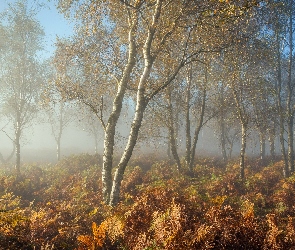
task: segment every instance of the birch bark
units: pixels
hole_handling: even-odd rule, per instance
[[[121,184],[126,167],[132,155],[133,150],[136,144],[140,127],[142,122],[143,116],[146,106],[148,102],[145,97],[145,90],[148,78],[149,78],[152,66],[156,56],[152,56],[151,52],[151,48],[156,28],[161,12],[162,4],[162,0],[157,0],[156,5],[153,17],[152,23],[149,29],[143,48],[144,64],[144,68],[138,84],[137,91],[135,114],[134,117],[126,146],[115,173],[111,189],[109,204],[113,206],[118,203],[119,199],[120,190]]]
[[[102,190],[105,203],[109,203],[110,199],[110,195],[112,186],[112,176],[113,158],[114,142],[116,125],[118,121],[122,108],[122,104],[124,96],[126,91],[127,85],[130,80],[130,76],[135,65],[136,49],[135,37],[135,33],[137,28],[137,17],[132,17],[130,13],[129,22],[130,29],[129,34],[129,51],[127,64],[124,71],[121,81],[119,83],[117,93],[114,99],[113,104],[113,108],[108,120],[105,130],[104,147],[103,157],[102,176]]]

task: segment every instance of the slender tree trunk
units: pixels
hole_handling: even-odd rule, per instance
[[[292,76],[293,62],[293,20],[293,0],[290,0],[289,11],[290,11],[289,18],[289,23],[290,27],[289,30],[289,47],[290,45],[289,60],[288,80],[287,89],[288,93],[287,100],[287,113],[288,145],[288,167],[291,175],[294,171],[294,160],[293,135],[293,125],[294,121],[293,112],[292,102],[293,90]]]
[[[231,159],[232,158],[233,144],[234,144],[233,141],[231,141],[228,154],[228,158]]]
[[[169,160],[171,160],[171,146],[170,137],[168,137],[167,146],[167,155]],[[169,135],[169,130],[168,133]]]
[[[285,142],[284,135],[285,131],[284,124],[285,123],[284,118],[285,113],[282,107],[282,100],[281,96],[282,92],[281,90],[282,86],[282,82],[281,61],[280,41],[279,32],[279,25],[277,21],[276,26],[276,44],[277,64],[277,79],[276,83],[277,97],[277,107],[279,118],[279,130],[280,135],[279,135],[281,147],[281,153],[283,158],[284,164],[284,177],[289,177],[289,170],[286,153],[285,146]]]
[[[113,153],[115,133],[116,125],[119,118],[121,112],[123,99],[126,91],[127,83],[129,82],[131,73],[135,65],[136,50],[135,37],[135,33],[137,26],[137,20],[129,20],[131,27],[129,33],[129,50],[128,61],[126,66],[121,80],[118,85],[117,93],[113,102],[113,109],[108,120],[105,131],[104,144],[103,160],[102,173],[102,190],[104,201],[109,204],[112,185],[112,179]]]
[[[191,149],[191,136],[190,121],[190,105],[191,91],[192,73],[192,66],[190,65],[187,75],[187,83],[186,94],[185,113],[186,131],[186,149],[185,160],[188,167],[190,165]]]
[[[144,90],[142,85],[140,83],[137,96],[137,102],[135,114],[134,119],[131,126],[131,130],[129,136],[128,141],[123,154],[117,168],[115,172],[110,198],[110,200],[109,204],[112,206],[116,205],[119,201],[120,193],[121,181],[123,180],[123,176],[125,171],[125,169],[132,155],[132,153],[137,141],[139,131],[143,117],[144,111],[146,107],[147,104],[144,95]],[[144,81],[145,82],[147,78],[146,78],[149,74],[150,69],[146,69],[149,71],[146,74]]]
[[[200,116],[198,124],[195,129],[194,134],[193,142],[192,145],[190,158],[189,165],[189,169],[192,173],[194,163],[196,147],[201,129],[204,124],[203,125],[205,110],[206,106],[207,90],[208,79],[207,64],[205,67],[205,81],[203,87],[202,99],[201,110]]]
[[[170,126],[169,129],[169,137],[171,148],[172,155],[177,165],[177,169],[180,173],[181,169],[181,166],[180,159],[178,155],[177,149],[177,145],[176,141],[174,128]]]
[[[275,158],[275,147],[274,138],[270,138],[269,142],[270,150],[271,159],[274,160]]]
[[[246,122],[242,122],[241,133],[241,142],[240,159],[240,177],[242,180],[245,179],[245,153],[246,147],[247,129],[247,124]]]
[[[19,138],[20,137],[16,136],[16,143],[15,141],[16,147],[16,166],[15,164],[16,173],[19,177],[20,173],[20,145]]]
[[[231,138],[227,135],[226,134],[226,139],[228,147],[227,149],[228,151],[227,155],[229,160],[230,159],[232,158],[232,153],[233,149],[234,139],[229,139]]]
[[[239,96],[237,89],[236,90],[233,86],[232,88],[233,96],[235,101],[238,115],[240,121],[241,129],[241,140],[240,159],[240,177],[243,181],[245,178],[245,157],[246,145],[247,133],[248,117],[246,112],[245,107],[242,101],[241,100],[242,96],[241,92]]]
[[[221,118],[221,144],[222,156],[224,163],[227,163],[228,159],[226,148],[226,144],[225,127],[224,120],[225,119]]]
[[[294,171],[294,147],[293,149],[294,141],[293,123],[293,121],[294,119],[292,114],[290,114],[290,117],[288,119],[288,167],[291,175]]]
[[[200,119],[198,125],[196,127],[194,134],[193,142],[191,151],[191,155],[189,165],[189,170],[192,171],[193,169],[195,157],[196,147],[198,141],[199,135],[200,132],[203,125],[203,121],[204,115],[205,103],[202,109]]]
[[[220,114],[220,139],[222,155],[224,163],[227,163],[228,159],[226,148],[226,138],[225,121],[225,117],[224,108],[225,110],[224,103],[224,88],[222,84],[220,94]]]
[[[265,159],[265,153],[266,141],[265,136],[263,132],[261,132],[259,133],[260,149],[260,158],[263,162]]]
[[[56,139],[57,145],[57,161],[60,161],[61,157],[61,140],[64,124],[63,116],[64,110],[64,104],[62,101],[60,105],[60,109],[59,116],[60,114],[59,123],[59,127],[58,134]]]
[[[280,138],[281,149],[281,153],[283,158],[284,164],[284,177],[286,178],[290,176],[289,170],[287,158],[285,147],[285,141],[284,134],[285,130],[284,125],[284,120],[283,115],[280,111],[279,113],[280,123],[280,134],[279,138]]]
[[[17,124],[15,134],[15,143],[16,155],[16,159],[15,168],[17,177],[20,177],[20,162],[21,152],[20,141],[21,131],[20,126],[19,117],[17,117]]]
[[[57,140],[57,152],[56,150],[57,156],[57,161],[60,161],[61,157],[61,136],[59,136]]]
[[[177,150],[176,134],[174,128],[173,115],[173,111],[171,95],[171,89],[169,86],[167,89],[167,94],[168,108],[167,106],[168,112],[168,116],[169,124],[168,128],[169,134],[169,139],[171,147],[171,151],[174,159],[177,165],[177,168],[179,172],[181,169],[181,165]]]
[[[270,152],[271,158],[274,162],[275,158],[275,145],[276,129],[275,122],[273,122],[270,127],[268,131],[268,137]]]
[[[94,132],[94,136],[95,146],[95,154],[98,154],[98,136],[96,132]]]

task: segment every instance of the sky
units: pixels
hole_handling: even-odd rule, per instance
[[[36,17],[39,21],[42,27],[44,28],[45,36],[44,42],[45,52],[43,52],[43,57],[47,58],[51,56],[55,48],[54,45],[57,36],[60,37],[67,37],[73,34],[74,25],[68,19],[64,18],[63,14],[59,13],[56,7],[56,0],[28,0],[29,6],[37,6],[36,1],[45,6],[40,9],[40,10]],[[8,10],[9,4],[13,4],[17,0],[0,0],[0,12]]]
[[[36,6],[36,1],[44,5],[44,6],[36,16],[44,30],[45,34],[44,41],[44,47],[45,51],[41,52],[41,56],[46,59],[53,55],[55,48],[54,44],[57,36],[61,38],[68,37],[73,33],[74,25],[65,19],[63,15],[59,13],[55,6],[57,0],[28,0],[29,6]],[[33,158],[39,161],[41,158],[48,157],[46,158],[55,157],[55,151],[56,145],[52,135],[50,125],[48,124],[38,124],[31,128],[24,130],[24,138],[22,141],[22,152],[24,152],[21,157],[25,160],[28,158]],[[80,152],[94,152],[94,143],[84,131],[73,124],[73,125],[66,129],[64,132],[62,140],[62,154],[70,154]],[[0,133],[0,150],[5,156],[10,152],[11,142],[4,133]],[[15,0],[0,0],[0,11],[1,13],[5,11],[9,8],[9,4],[12,4],[16,2]]]

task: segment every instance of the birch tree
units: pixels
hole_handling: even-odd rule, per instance
[[[45,113],[46,118],[47,116],[47,121],[50,125],[52,134],[54,138],[56,145],[56,159],[58,162],[61,158],[61,149],[62,135],[64,134],[65,130],[69,124],[73,121],[73,111],[69,105],[61,99],[55,102],[51,102],[47,103],[44,107]]]
[[[240,17],[250,9],[252,5],[257,5],[256,1],[183,1],[179,0],[171,1],[166,0],[94,1],[73,1],[59,0],[59,6],[63,12],[70,14],[74,11],[81,25],[79,31],[72,46],[97,50],[95,63],[102,66],[93,70],[91,74],[98,71],[104,75],[91,83],[107,81],[113,84],[108,87],[114,90],[113,106],[110,115],[102,120],[105,130],[102,175],[103,194],[105,202],[111,205],[117,204],[119,200],[120,187],[124,172],[135,146],[147,104],[163,90],[172,83],[184,66],[198,59],[201,54],[211,51],[219,51],[228,46],[237,37],[232,31],[236,23],[231,20],[239,21],[236,17]],[[122,110],[122,104],[127,96],[127,92],[134,96],[134,116],[126,146],[113,177],[112,174],[116,126]],[[83,86],[68,76],[61,80],[60,88],[64,87],[72,96],[78,98]],[[162,75],[156,64],[166,62],[171,66],[169,74]],[[71,49],[66,52],[73,55],[70,59],[73,61],[81,55],[72,53],[76,50]],[[224,23],[232,23],[231,29],[223,27]],[[103,39],[105,43],[96,44],[97,39]],[[84,55],[93,56],[89,51],[85,50]],[[101,52],[100,47],[106,45],[106,49]],[[85,74],[84,81],[89,76]]]
[[[272,35],[269,43],[272,45],[274,70],[273,73],[274,79],[274,89],[276,96],[276,106],[278,118],[278,124],[281,149],[281,153],[284,163],[284,173],[285,177],[289,177],[294,170],[294,144],[293,140],[294,134],[293,130],[294,122],[294,87],[293,74],[294,63],[293,58],[294,54],[293,37],[294,1],[290,0],[285,1],[270,1],[266,11],[271,14],[266,15],[267,19],[268,28]]]
[[[288,55],[287,59],[288,61],[288,65],[287,69],[288,75],[286,83],[287,96],[286,105],[286,116],[288,140],[288,165],[289,171],[291,174],[295,171],[294,164],[294,121],[295,106],[294,97],[294,87],[295,85],[293,79],[294,76],[293,71],[294,66],[293,57],[294,57],[293,52],[294,43],[293,38],[293,30],[294,8],[294,0],[290,0],[286,3],[288,10],[287,14],[288,16],[288,26],[287,30],[288,44],[286,49],[288,49]]]
[[[78,108],[76,114],[76,119],[78,127],[84,131],[88,133],[87,134],[93,138],[94,142],[94,152],[95,154],[99,154],[99,142],[103,140],[103,130],[96,113],[95,113],[88,107],[83,106]]]
[[[38,110],[38,99],[40,88],[42,81],[41,64],[37,59],[37,52],[41,50],[42,40],[44,33],[38,21],[36,20],[34,11],[29,9],[26,1],[20,0],[10,7],[4,19],[3,26],[6,31],[8,43],[4,50],[2,55],[1,72],[1,98],[3,113],[9,120],[12,125],[14,133],[14,137],[13,141],[15,145],[16,153],[16,161],[15,166],[18,177],[20,174],[20,165],[21,149],[20,140],[24,130],[30,125]]]
[[[226,79],[226,83],[232,94],[233,102],[236,110],[235,117],[239,120],[241,127],[241,138],[240,161],[240,178],[245,179],[245,157],[248,134],[250,130],[250,126],[253,121],[253,106],[252,100],[262,99],[262,90],[263,85],[257,83],[261,80],[266,72],[261,69],[264,67],[263,62],[263,58],[268,57],[265,53],[263,40],[260,39],[259,13],[255,13],[252,19],[246,19],[244,25],[242,24],[241,29],[237,31],[237,35],[242,29],[246,39],[240,40],[225,53],[221,58],[221,64],[224,68],[224,75],[223,79]]]
[[[196,151],[196,147],[199,137],[200,132],[203,127],[212,117],[206,119],[205,112],[206,107],[207,109],[207,104],[209,84],[209,67],[210,67],[208,62],[202,62],[201,67],[204,69],[199,71],[203,73],[201,79],[193,79],[192,68],[189,69],[187,77],[186,98],[185,112],[186,128],[186,153],[185,157],[186,163],[191,173],[192,173],[195,156]],[[192,103],[192,93],[191,95],[192,88],[192,84],[198,80],[201,83],[197,84],[195,83],[197,90],[198,96],[194,103]],[[191,107],[195,109],[195,113],[193,118],[191,118]],[[192,124],[194,124],[194,128],[193,133],[191,133]],[[200,112],[196,112],[197,109]]]
[[[213,77],[217,84],[216,90],[212,94],[214,97],[212,102],[215,107],[217,114],[213,119],[214,119],[213,127],[215,131],[217,137],[220,143],[221,152],[223,161],[226,164],[231,157],[233,146],[236,140],[239,133],[239,129],[237,129],[236,120],[233,116],[234,105],[233,104],[234,102],[230,93],[228,85],[226,84],[226,80],[221,78],[223,68],[217,63],[213,69],[214,73]]]

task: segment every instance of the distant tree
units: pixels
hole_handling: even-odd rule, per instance
[[[224,56],[222,60],[224,75],[223,79],[226,79],[226,82],[232,94],[232,98],[235,108],[235,115],[240,122],[241,130],[241,139],[240,162],[240,175],[241,179],[245,179],[245,163],[246,143],[250,127],[255,119],[255,108],[257,108],[257,102],[262,103],[264,91],[263,91],[265,82],[259,82],[264,73],[261,68],[258,62],[262,63],[261,59],[264,55],[260,45],[260,41],[255,38],[255,32],[250,39],[245,44],[238,44],[230,49]],[[262,127],[263,116],[256,111],[256,120],[260,127]]]
[[[40,92],[40,87],[42,82],[41,65],[37,58],[37,54],[42,48],[41,46],[44,33],[39,23],[35,18],[35,12],[28,7],[27,1],[18,0],[15,4],[11,5],[7,12],[2,20],[2,25],[8,40],[8,46],[5,47],[1,56],[1,83],[0,81],[1,94],[2,114],[10,120],[12,124],[14,132],[14,142],[16,149],[16,162],[15,167],[18,176],[20,173],[20,160],[21,152],[20,140],[24,130],[30,125],[38,110],[38,100]]]
[[[168,129],[172,155],[177,165],[179,170],[181,169],[178,144],[177,139],[178,131],[180,126],[184,127],[185,149],[185,157],[186,165],[191,172],[192,170],[196,151],[196,147],[199,137],[200,132],[204,125],[212,118],[212,114],[206,114],[205,110],[207,109],[209,82],[209,75],[210,67],[209,63],[199,60],[201,61],[189,65],[180,73],[174,85],[170,85],[166,90],[165,100],[167,105],[165,106],[166,112],[162,110],[163,121],[166,117],[167,122],[166,125]]]
[[[210,63],[205,60],[200,63],[197,68],[190,67],[187,73],[187,83],[185,93],[186,96],[184,114],[185,112],[185,120],[186,142],[186,152],[185,157],[186,163],[190,171],[192,172],[194,163],[196,150],[196,146],[198,141],[201,130],[204,126],[215,114],[207,112],[208,102],[208,91],[210,87],[210,81],[209,77],[210,73]],[[193,72],[193,68],[198,72],[197,79]],[[190,129],[193,128],[193,124],[194,126],[193,133]]]
[[[56,81],[58,81],[57,73],[54,68],[52,64],[52,59],[46,61],[46,66],[45,64],[44,71],[46,76],[46,80],[42,87],[41,100],[42,108],[44,112],[45,122],[50,124],[52,134],[56,143],[56,153],[57,161],[61,160],[61,146],[62,136],[66,128],[74,119],[74,114],[72,106],[63,98],[59,92],[56,87]]]
[[[273,94],[272,87],[271,83],[266,79],[262,77],[263,72],[261,72],[261,77],[257,79],[256,83],[253,90],[253,98],[251,98],[251,102],[253,107],[253,113],[254,125],[259,134],[260,154],[260,158],[262,161],[265,160],[266,154],[266,147],[267,135],[271,141],[270,148],[271,153],[272,157],[274,155],[273,140],[271,140],[273,135],[273,131],[274,127],[273,126],[274,122],[273,118],[276,111],[275,106],[275,99]],[[267,65],[265,62],[264,64],[263,70],[267,69]],[[267,74],[267,71],[264,72]]]
[[[230,88],[232,92],[233,97],[236,109],[236,114],[241,126],[241,139],[240,162],[240,175],[241,179],[245,179],[245,155],[246,147],[247,133],[250,117],[249,110],[247,109],[249,106],[249,100],[246,99],[247,94],[244,92],[249,92],[251,88],[248,79],[241,79],[241,75],[239,71],[241,69],[238,67],[243,67],[241,61],[237,62],[231,58],[229,60],[233,60],[234,64],[229,66],[227,73],[231,72],[232,75],[229,79]]]
[[[51,127],[52,134],[55,140],[56,144],[56,154],[57,160],[58,162],[61,158],[61,144],[62,136],[66,127],[73,121],[73,111],[69,104],[60,99],[59,101],[52,103],[53,102],[47,103],[47,104],[44,108],[47,119]]]
[[[99,120],[96,114],[88,107],[82,106],[84,107],[79,107],[79,114],[76,115],[77,125],[78,123],[79,128],[81,128],[86,132],[93,138],[94,142],[94,153],[97,154],[99,153],[99,149],[98,151],[100,141],[103,141],[103,129]]]
[[[165,147],[166,155],[170,161],[172,160],[171,149],[171,141],[169,137],[169,133],[168,128],[169,124],[168,117],[168,113],[167,102],[163,101],[166,99],[166,91],[158,95],[158,97],[154,99],[148,104],[143,121],[143,124],[139,134],[138,141],[141,145],[152,148],[163,155],[163,144]],[[179,126],[179,121],[176,114],[180,114],[180,107],[174,104],[174,119],[175,119],[174,123],[175,129],[174,127],[175,137],[177,138]],[[174,102],[176,100],[173,98]]]
[[[180,158],[178,153],[178,149],[177,145],[178,145],[177,139],[178,129],[178,120],[174,114],[177,109],[174,109],[172,104],[173,100],[172,95],[172,87],[171,85],[167,87],[165,92],[166,96],[167,108],[166,106],[167,111],[166,124],[167,124],[169,143],[169,150],[171,150],[172,155],[177,165],[178,172],[179,170],[180,172],[181,168]]]
[[[233,146],[237,139],[237,135],[238,135],[240,131],[238,128],[236,120],[233,113],[234,107],[234,102],[228,86],[226,83],[226,79],[223,79],[222,74],[223,68],[217,63],[215,63],[213,71],[213,78],[217,85],[217,86],[211,95],[213,96],[212,103],[216,110],[217,114],[213,119],[212,126],[218,139],[220,143],[221,152],[224,163],[226,163],[231,157]],[[215,61],[218,62],[218,60]]]

